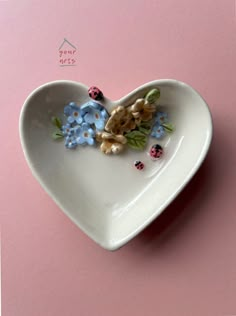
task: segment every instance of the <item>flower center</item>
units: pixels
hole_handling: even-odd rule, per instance
[[[88,137],[89,136],[87,131],[86,133],[85,131],[84,136],[84,137]]]
[[[78,116],[78,112],[74,112],[74,116],[77,117]]]
[[[95,113],[95,118],[98,119],[99,119],[99,114],[97,113]]]

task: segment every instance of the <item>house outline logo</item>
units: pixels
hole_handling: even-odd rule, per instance
[[[60,51],[66,42],[67,43],[73,48],[76,50],[77,50],[77,48],[65,38],[64,39],[64,40],[59,48]]]
[[[59,65],[60,67],[71,66],[76,66],[76,61],[75,56],[76,58],[77,49],[75,45],[74,45],[69,41],[65,38],[64,39],[58,50],[59,56]],[[69,45],[69,48],[63,49],[63,47],[66,43],[68,47]]]

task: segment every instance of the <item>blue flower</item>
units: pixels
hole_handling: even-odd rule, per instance
[[[83,117],[86,113],[90,112],[91,108],[92,109],[102,110],[103,108],[104,107],[100,104],[94,101],[91,101],[87,102],[80,107],[81,114]]]
[[[162,123],[167,123],[168,119],[168,116],[166,112],[157,112],[154,118],[155,122],[159,124],[160,125],[164,124]]]
[[[99,110],[100,109],[90,108],[89,112],[86,114],[84,118],[85,122],[89,123],[90,124],[94,124],[97,130],[103,130],[105,126],[105,121],[107,120],[108,116],[108,115],[105,109]]]
[[[77,143],[80,144],[86,144],[86,143],[90,145],[94,145],[95,141],[94,139],[95,135],[95,133],[93,129],[91,128],[89,124],[85,123],[83,123],[80,127],[79,125],[76,132],[77,136]]]
[[[71,112],[71,108],[76,107],[77,107],[76,103],[74,102],[70,102],[69,104],[65,106],[64,110],[64,114],[67,116],[69,116]]]
[[[77,147],[78,143],[77,141],[77,137],[74,133],[73,135],[69,135],[65,137],[65,147],[69,149],[73,149],[73,148]]]
[[[65,147],[71,149],[77,147],[78,143],[78,130],[79,126],[72,127],[70,124],[65,124],[67,125],[63,125],[61,130],[65,138]]]
[[[165,130],[164,127],[157,123],[153,126],[151,134],[151,136],[160,139],[158,138],[162,138],[165,134]]]
[[[75,123],[81,124],[83,120],[80,110],[80,108],[74,103],[76,102],[70,102],[64,109],[64,114],[68,117],[67,120],[70,124]]]
[[[65,136],[70,136],[73,132],[73,127],[72,129],[71,124],[68,123],[64,125],[61,127],[62,134]]]

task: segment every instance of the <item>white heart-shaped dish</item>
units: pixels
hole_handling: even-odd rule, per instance
[[[71,101],[81,104],[89,100],[87,87],[79,83],[71,81],[57,81],[48,83],[34,90],[25,101],[20,118],[20,134],[23,150],[27,161],[32,172],[41,185],[68,217],[96,242],[106,249],[111,250],[118,249],[136,235],[161,214],[161,213],[181,191],[197,171],[207,154],[212,138],[212,120],[207,104],[195,90],[184,83],[174,80],[157,80],[148,83],[136,89],[125,97],[115,102],[109,100],[105,97],[102,103],[109,111],[117,105],[128,105],[154,88],[159,87],[161,92],[159,103],[164,107],[176,129],[173,133],[158,142],[164,147],[165,153],[163,159],[157,162],[151,161],[146,152],[128,150],[124,154],[112,156],[106,156],[97,149],[89,146],[73,150],[67,150],[63,144],[59,144],[51,138],[52,129],[51,116],[60,116],[66,104]],[[132,166],[135,160],[145,161],[145,171],[139,172]],[[149,144],[157,143],[154,139],[150,139]]]

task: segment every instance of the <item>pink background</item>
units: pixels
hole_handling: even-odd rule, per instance
[[[236,315],[236,152],[235,140],[236,130],[236,75],[236,21],[234,0],[130,0],[112,1],[108,0],[50,1],[0,1],[1,35],[0,39],[1,65],[1,163],[0,167],[1,205],[0,213],[2,254],[2,316],[90,316],[94,315],[109,316],[127,315],[198,316]],[[160,217],[142,233],[119,251],[111,253],[102,249],[81,232],[57,207],[32,176],[23,156],[19,140],[18,121],[21,107],[28,94],[39,85],[55,79],[72,79],[86,84],[99,86],[108,97],[116,100],[144,82],[161,78],[174,78],[187,82],[199,91],[209,104],[214,119],[214,138],[208,157],[198,173],[184,191]],[[65,37],[78,48],[76,67],[59,67],[58,48]]]

